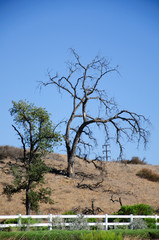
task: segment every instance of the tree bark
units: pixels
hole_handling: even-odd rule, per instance
[[[25,203],[26,209],[26,215],[30,215],[31,213],[31,205],[30,200],[28,194],[29,194],[29,190],[30,189],[26,190],[26,205]]]
[[[70,154],[67,154],[68,165],[67,168],[67,176],[71,178],[74,178],[75,177],[74,166],[74,156]]]

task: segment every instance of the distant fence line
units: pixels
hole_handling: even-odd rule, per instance
[[[17,227],[27,226],[30,227],[48,227],[50,231],[56,224],[53,223],[53,220],[57,218],[60,219],[72,219],[77,218],[81,215],[55,215],[51,214],[47,215],[24,215],[18,214],[20,215],[0,215],[0,220],[5,219],[3,220],[12,219],[17,219],[17,222],[19,223],[10,223],[6,224],[4,223],[0,223],[0,228]],[[83,215],[82,214],[83,218],[89,219],[88,218],[102,219],[105,221],[99,222],[88,222],[87,224],[90,226],[95,226],[100,224],[101,226],[103,225],[106,231],[108,228],[110,226],[129,226],[133,221],[133,219],[144,219],[148,218],[155,219],[156,228],[159,224],[157,221],[159,218],[159,216],[157,215],[131,215],[133,214],[127,215],[111,215],[105,214],[103,215]],[[40,223],[28,224],[22,224],[22,219],[42,219],[46,222]],[[120,219],[129,219],[129,222],[109,222],[109,219],[113,219],[111,218]],[[67,222],[61,223],[65,226],[70,226],[71,224],[69,221]],[[47,223],[46,221],[47,219]]]

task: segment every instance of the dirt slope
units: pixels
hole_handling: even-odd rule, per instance
[[[48,164],[56,169],[55,173],[50,173],[46,175],[46,184],[53,190],[52,197],[54,201],[54,205],[44,204],[40,204],[40,214],[60,214],[68,210],[76,209],[78,212],[82,212],[85,208],[91,208],[91,203],[93,199],[95,208],[99,207],[105,213],[110,214],[120,209],[120,204],[116,201],[114,202],[110,199],[119,200],[120,196],[123,205],[130,205],[139,203],[143,203],[151,205],[156,209],[159,209],[159,183],[151,182],[147,180],[137,177],[136,174],[139,170],[146,167],[146,168],[150,169],[159,174],[159,166],[147,165],[139,165],[125,164],[117,162],[108,162],[104,163],[105,173],[103,176],[104,181],[98,185],[96,189],[91,190],[97,182],[101,182],[102,178],[101,171],[94,168],[93,164],[84,162],[80,159],[76,159],[76,165],[75,169],[77,174],[75,179],[70,179],[64,175],[63,169],[64,171],[67,165],[66,156],[57,154],[50,154],[44,159]],[[25,208],[20,199],[24,196],[23,193],[13,195],[12,201],[8,201],[6,197],[2,194],[3,188],[7,183],[11,182],[12,178],[10,175],[4,173],[2,170],[7,161],[11,159],[4,159],[0,161],[0,215],[8,215],[22,213],[20,214],[25,214]],[[84,187],[88,186],[91,188],[78,188],[79,183]]]

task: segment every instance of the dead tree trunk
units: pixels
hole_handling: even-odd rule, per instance
[[[68,153],[67,156],[67,163],[68,161],[67,170],[67,176],[71,178],[74,178],[75,177],[74,164],[75,160],[74,162],[74,156],[71,155],[73,154]]]

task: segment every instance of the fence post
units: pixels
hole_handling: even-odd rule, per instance
[[[50,225],[49,226],[49,230],[52,230],[52,218],[53,220],[52,214],[49,214],[49,218],[47,219],[50,221],[48,221]]]
[[[130,225],[133,221],[133,214],[130,214]],[[133,229],[133,226],[130,226],[130,229]]]
[[[18,226],[21,227],[21,214],[19,214],[18,217]]]
[[[108,214],[105,214],[105,229],[107,232],[108,228]]]
[[[156,230],[157,228],[157,215],[155,215],[155,220]]]

